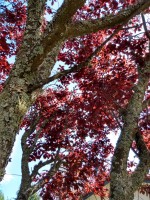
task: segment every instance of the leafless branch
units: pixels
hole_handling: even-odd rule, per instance
[[[150,33],[147,28],[146,21],[143,13],[141,13],[142,21],[143,21],[143,25],[145,32],[146,35],[149,40],[150,40]]]
[[[139,155],[133,147],[131,147],[131,149],[136,156],[139,157]]]
[[[150,50],[150,33],[147,28],[146,21],[143,13],[141,13],[142,21],[143,21],[143,25],[145,32],[146,35],[149,41],[149,52]]]

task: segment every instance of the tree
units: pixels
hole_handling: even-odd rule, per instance
[[[42,186],[41,196],[48,195],[45,199],[51,197],[47,192],[50,188],[55,194],[59,192],[54,189],[49,181],[55,181],[62,188],[61,193],[62,197],[66,185],[61,183],[64,179],[68,181],[67,188],[69,199],[80,193],[71,193],[71,189],[78,191],[86,185],[85,181],[95,183],[92,188],[99,192],[103,182],[109,175],[109,167],[105,165],[106,160],[112,149],[107,138],[108,132],[120,130],[120,136],[113,155],[110,172],[111,187],[110,200],[132,199],[135,190],[140,187],[148,171],[150,163],[149,158],[149,91],[150,57],[148,44],[150,39],[149,24],[145,17],[149,12],[150,0],[132,1],[103,1],[65,0],[55,14],[50,6],[56,1],[49,1],[49,5],[44,1],[36,1],[30,0],[26,2],[9,0],[1,5],[1,22],[2,26],[1,37],[1,79],[0,108],[1,112],[0,119],[0,170],[1,180],[4,174],[15,139],[16,134],[21,126],[27,128],[22,140],[23,155],[22,160],[22,171],[29,178],[25,181],[23,173],[21,188],[18,194],[18,199],[26,198],[27,191],[36,191]],[[131,147],[140,160],[134,173],[127,172],[128,155]],[[36,166],[30,176],[28,165],[28,160],[40,159],[42,154],[47,160]],[[42,97],[43,91],[42,87],[58,78],[60,82],[56,90],[47,90]],[[46,172],[41,177],[37,177],[40,168],[50,163],[50,171]],[[66,179],[71,176],[72,164],[74,173],[78,168],[81,176],[76,179]],[[67,89],[70,83],[75,83],[77,88],[73,96]],[[57,60],[62,61],[55,75],[50,75]],[[15,62],[13,66],[8,63],[7,57],[17,54]],[[53,15],[52,21],[47,22],[44,16],[45,12]],[[49,142],[48,134],[50,138],[58,133],[62,134],[60,138],[52,138]],[[31,186],[32,181],[39,182],[37,189]],[[94,140],[91,144],[86,141],[87,135]],[[71,171],[58,171],[62,166]],[[68,155],[62,154],[62,148],[66,151]],[[96,179],[100,176],[102,182]],[[94,166],[93,159],[97,159]],[[87,186],[86,192],[91,188]],[[86,147],[87,154],[83,151]],[[77,188],[70,182],[75,183]],[[64,63],[68,68],[64,68]],[[57,141],[53,144],[53,139]],[[82,156],[86,160],[81,160]]]
[[[4,200],[4,196],[2,192],[0,190],[0,200]]]
[[[36,194],[32,195],[31,198],[30,196],[28,200],[40,200],[40,197]]]

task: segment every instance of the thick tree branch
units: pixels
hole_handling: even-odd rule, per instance
[[[53,29],[57,24],[57,26],[61,25],[60,26],[64,27],[64,25],[68,24],[72,19],[72,18],[78,9],[82,7],[85,4],[86,0],[77,0],[79,1],[73,0],[64,0],[63,4],[62,5],[58,10],[52,21],[52,23],[51,22],[48,24],[47,31],[52,30],[51,29],[51,24],[53,23]],[[45,33],[48,34],[47,32]]]
[[[30,128],[26,131],[22,137],[21,142],[22,152],[23,150],[21,164],[22,178],[20,188],[17,197],[18,200],[23,199],[27,200],[30,194],[28,193],[27,195],[25,192],[31,185],[32,180],[31,177],[28,163],[30,154],[31,154],[34,148],[34,145],[30,146],[32,147],[27,147],[26,142],[27,142],[27,138],[34,132],[36,127],[39,122],[40,118],[40,116],[38,116],[33,122],[30,126]],[[38,131],[40,132],[43,127],[42,125],[42,128]],[[36,136],[36,138],[39,137],[37,136]],[[38,135],[38,133],[36,134]]]
[[[27,17],[26,28],[24,36],[24,40],[26,40],[26,41],[30,47],[33,46],[37,39],[38,38],[40,37],[40,27],[42,23],[44,14],[46,0],[28,0],[27,7]]]
[[[143,1],[139,1],[137,4],[129,6],[129,7],[118,12],[118,14],[114,15],[112,14],[104,17],[100,19],[92,20],[88,20],[73,22],[67,27],[67,34],[69,38],[71,37],[75,37],[80,36],[91,33],[97,32],[97,31],[106,29],[111,28],[115,26],[123,23],[127,20],[128,21],[136,15],[140,13],[144,10],[150,6],[150,0],[141,0]]]
[[[140,160],[136,170],[135,171],[132,175],[131,178],[133,184],[134,190],[135,192],[143,182],[144,179],[146,175],[147,174],[150,167],[150,153],[147,148],[144,141],[143,140],[143,139],[142,135],[138,132],[137,131],[135,138],[138,150],[139,150],[139,158]]]
[[[60,15],[56,15],[53,21],[49,24],[42,40],[40,43],[41,46],[37,45],[33,52],[35,51],[35,53],[39,51],[40,48],[40,51],[33,60],[32,67],[33,72],[43,61],[47,56],[50,51],[53,52],[53,56],[55,60],[58,54],[58,52],[56,49],[60,48],[62,43],[63,42],[67,39],[71,38],[72,37],[80,36],[91,33],[106,29],[116,27],[114,26],[124,24],[124,22],[128,22],[131,18],[138,14],[145,9],[150,5],[150,0],[149,1],[145,0],[139,1],[141,2],[131,6],[130,6],[125,10],[120,11],[118,14],[114,15],[110,15],[100,19],[94,20],[82,21],[74,22],[70,23],[70,20],[74,13],[75,15],[75,8],[77,9],[76,10],[81,7],[86,2],[82,0],[77,2],[72,1],[73,4],[64,3],[60,9],[59,11]],[[65,18],[64,22],[62,19],[64,19]],[[51,66],[50,69],[52,69]]]
[[[122,132],[118,141],[114,155],[115,156],[112,165],[112,171],[115,170],[116,172],[116,169],[118,173],[121,173],[121,171],[119,171],[124,169],[126,172],[127,165],[128,153],[129,151],[137,129],[137,125],[139,116],[142,110],[142,103],[144,96],[146,87],[147,87],[149,79],[146,77],[141,77],[141,78],[138,83],[135,87],[134,90],[135,92],[132,97],[127,108],[125,113],[123,117],[124,124],[123,127]],[[121,167],[118,166],[123,166]],[[116,159],[117,157],[117,161]]]
[[[141,69],[139,69],[139,80],[137,84],[133,89],[134,89],[134,93],[127,107],[125,114],[123,115],[123,119],[124,125],[121,133],[117,143],[112,162],[111,177],[111,198],[109,199],[117,199],[117,195],[120,195],[118,199],[122,197],[123,198],[125,198],[125,194],[131,193],[131,194],[135,192],[133,188],[133,185],[129,190],[126,186],[127,181],[130,181],[132,185],[133,183],[134,184],[128,176],[127,170],[127,162],[129,151],[136,134],[138,127],[138,119],[140,114],[143,109],[142,108],[142,104],[147,86],[149,81],[149,76],[147,76],[147,69],[149,72],[150,68],[150,64],[149,60],[145,61],[145,66],[141,66],[140,65]]]
[[[124,166],[123,169],[125,169],[127,168],[126,163],[127,165],[128,154],[131,144],[134,139],[134,136],[136,132],[138,125],[138,119],[140,114],[143,109],[143,101],[146,89],[148,85],[149,80],[149,76],[148,75],[146,75],[150,73],[150,57],[146,55],[145,59],[144,57],[145,63],[145,65],[143,66],[139,66],[138,68],[139,76],[139,80],[137,85],[133,88],[134,92],[134,93],[129,103],[125,113],[122,115],[124,124],[122,132],[118,141],[118,145],[117,148],[121,148],[118,146],[122,146],[122,151],[124,152],[122,156],[122,157],[125,158],[124,163],[120,156],[120,161],[121,161]],[[124,141],[126,144],[124,149],[123,145]],[[121,163],[116,164],[119,165],[117,164],[121,165]],[[129,145],[127,148],[127,144]],[[126,153],[123,151],[127,151]],[[121,155],[119,151],[118,153]]]
[[[44,60],[48,55],[48,53],[52,52],[53,58],[56,58],[58,54],[58,50],[61,46],[63,42],[69,38],[98,31],[103,29],[110,28],[122,23],[123,20],[128,19],[128,20],[145,9],[150,5],[150,0],[143,0],[139,3],[129,9],[122,11],[117,15],[113,16],[109,16],[99,20],[99,23],[97,20],[96,25],[86,21],[80,23],[75,21],[76,26],[74,28],[70,21],[76,10],[84,5],[85,1],[81,0],[76,1],[74,0],[66,0],[65,2],[59,10],[59,15],[56,14],[55,19],[58,23],[58,24],[54,21],[48,25],[48,28],[44,35],[41,35],[40,40],[38,34],[39,22],[35,21],[43,14],[37,11],[42,10],[44,4],[44,0],[39,1],[43,4],[37,4],[37,1],[29,0],[28,5],[34,5],[36,1],[35,9],[32,7],[28,8],[28,16],[34,16],[30,27],[28,26],[30,21],[27,21],[27,24],[25,36],[17,56],[15,64],[11,72],[9,77],[6,82],[3,90],[0,95],[1,102],[0,103],[1,116],[0,117],[0,158],[1,156],[0,165],[0,181],[4,174],[4,169],[8,162],[9,158],[15,139],[16,133],[18,132],[19,126],[25,114],[34,101],[36,99],[32,97],[31,90],[29,93],[29,87],[36,85],[37,80],[35,76],[37,72]],[[71,26],[74,30],[74,33],[70,30]],[[58,78],[62,77],[64,74],[60,74]],[[29,33],[29,38],[27,38],[27,33]],[[51,72],[51,65],[50,67],[49,75]],[[121,16],[121,12],[122,12],[122,18],[117,16]],[[77,28],[81,28],[81,30],[77,30]],[[33,30],[33,36],[31,33]],[[87,26],[88,22],[90,25]],[[117,20],[118,17],[120,21]],[[104,22],[106,18],[106,23]],[[35,13],[35,16],[32,14]],[[92,29],[89,31],[88,29]],[[45,80],[45,78],[41,80]]]
[[[44,36],[43,34],[40,41],[38,45],[37,43],[35,47],[33,50],[33,54],[37,56],[33,57],[32,67],[32,71],[36,71],[35,70],[43,61],[47,56],[50,51],[54,56],[53,56],[56,62],[56,57],[58,53],[59,52],[55,50],[57,49],[60,49],[62,43],[66,38],[67,40],[66,33],[65,35],[67,23],[69,23],[71,20],[76,11],[84,5],[85,1],[86,0],[77,0],[79,1],[73,0],[65,0],[61,7],[59,9],[54,17],[54,19],[48,25],[45,31]]]
[[[21,144],[23,153],[22,154],[21,166],[22,172],[22,177],[21,184],[17,199],[19,200],[23,198],[25,200],[32,194],[33,194],[31,189],[30,191],[32,180],[32,179],[38,172],[41,168],[53,162],[55,162],[56,158],[58,161],[59,159],[58,155],[60,151],[59,149],[56,154],[55,159],[51,159],[44,162],[40,161],[37,165],[35,165],[33,170],[31,174],[30,173],[29,167],[28,163],[30,154],[32,153],[36,145],[39,135],[44,127],[48,122],[54,115],[49,119],[45,119],[45,120],[40,127],[40,128],[36,133],[33,144],[29,147],[26,145],[27,139],[35,130],[38,123],[41,118],[40,114],[36,119],[33,120],[31,124],[29,129],[26,131],[22,137]]]
[[[29,21],[30,23],[31,18],[34,17],[35,23],[39,22],[41,15],[43,15],[43,14],[45,7],[46,0],[35,0],[37,1],[32,0],[28,0],[27,3],[27,25]]]
[[[97,47],[93,53],[83,62],[79,64],[74,66],[71,68],[58,73],[52,76],[47,78],[48,77],[43,76],[42,78],[46,77],[44,78],[46,79],[41,80],[40,75],[41,77],[41,71],[37,72],[40,74],[37,77],[38,79],[36,83],[33,87],[30,87],[30,92],[42,87],[42,86],[62,77],[74,72],[76,72],[83,68],[84,67],[91,67],[91,60],[92,60],[94,56],[96,56],[109,41],[120,31],[122,26],[118,28],[101,44],[101,45]],[[45,65],[48,69],[51,68],[51,62],[49,62],[49,59],[47,60],[48,62],[44,61],[44,63],[42,65],[41,70]]]
[[[26,79],[25,81],[25,73],[30,71],[30,60],[32,60],[32,51],[30,47],[38,41],[34,37],[40,38],[35,34],[40,25],[40,16],[43,11],[44,7],[44,0],[32,1],[34,0],[28,0],[28,17],[26,25],[26,29],[22,43],[22,44],[17,55],[16,61],[12,70],[6,82],[3,90],[0,95],[1,102],[0,103],[1,116],[0,117],[0,155],[1,159],[0,164],[0,182],[5,172],[3,172],[9,160],[9,156],[15,141],[16,133],[18,132],[19,126],[25,114],[33,102],[31,94],[27,93],[28,83],[29,81]]]
[[[46,175],[49,179],[53,177],[54,175],[59,169],[63,161],[61,161],[63,160],[59,158],[60,149],[59,147],[56,153],[55,159],[52,162],[54,161],[54,163],[50,168],[50,169],[47,174],[48,175]],[[43,178],[36,184],[29,188],[29,190],[25,192],[29,192],[30,190],[30,194],[34,194],[36,192],[40,189],[42,188],[42,187],[45,183],[45,177]],[[48,164],[50,163],[47,163],[51,161],[50,159],[48,162],[48,160],[40,164],[39,162],[39,167],[37,164],[37,167],[35,166],[36,167],[35,170],[36,171],[40,169],[40,166],[43,167]]]
[[[0,100],[1,98],[0,107],[1,112],[0,119],[0,159],[1,157],[0,164],[0,182],[5,172],[5,168],[9,160],[9,156],[12,150],[15,140],[15,138],[24,115],[27,111],[27,110],[31,105],[31,95],[27,95],[26,92],[26,86],[24,85],[25,86],[22,85],[23,81],[18,77],[13,77],[11,81],[0,94]]]

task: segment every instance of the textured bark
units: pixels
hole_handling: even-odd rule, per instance
[[[35,2],[34,0],[30,0],[28,1],[26,29],[22,45],[17,55],[16,62],[5,85],[3,92],[0,95],[0,113],[1,111],[0,120],[0,159],[1,157],[0,166],[0,180],[2,180],[5,172],[5,168],[9,160],[9,158],[15,139],[16,133],[18,132],[21,121],[33,102],[41,91],[37,92],[36,90],[30,90],[30,88],[37,84],[41,87],[45,84],[45,80],[47,80],[56,61],[59,50],[63,42],[69,38],[102,30],[113,27],[123,22],[128,20],[148,7],[150,4],[150,0],[143,0],[135,6],[131,6],[125,11],[120,11],[117,15],[113,15],[94,21],[78,22],[74,23],[70,20],[77,10],[85,4],[85,0],[66,0],[58,11],[52,22],[48,24],[47,29],[43,35],[39,31],[41,24],[41,19],[43,15],[44,1],[39,0]]]
[[[134,175],[128,175],[127,168],[127,162],[129,153],[133,140],[136,139],[138,130],[138,121],[140,114],[143,109],[143,106],[142,106],[145,93],[149,80],[149,76],[147,76],[147,72],[150,72],[150,64],[148,60],[145,64],[144,68],[141,72],[139,69],[139,80],[137,85],[135,86],[133,95],[123,116],[123,121],[124,123],[121,134],[118,140],[114,154],[112,162],[111,177],[111,182],[110,187],[111,185],[111,191],[110,200],[125,200],[129,199],[133,200],[134,195],[133,197],[134,192],[138,189],[144,180],[144,178],[148,172],[148,171],[150,164],[150,159],[149,161],[150,154],[147,149],[142,140],[142,137],[140,136],[138,137],[137,146],[138,147],[142,146],[142,151],[139,156],[140,162],[137,168],[133,174]]]
[[[148,0],[143,0],[138,3],[134,5],[132,5],[125,10],[121,10],[118,14],[114,15],[109,15],[104,17],[104,18],[93,20],[87,20],[75,22],[71,24],[67,27],[67,31],[68,37],[75,37],[91,33],[92,32],[96,32],[100,30],[104,30],[115,26],[117,25],[124,24],[125,20],[126,21],[128,22],[131,18],[140,13],[144,10],[150,6],[150,1]]]
[[[39,130],[37,131],[35,139],[33,144],[30,148],[26,146],[26,141],[27,139],[34,131],[38,122],[39,122],[40,116],[38,116],[36,120],[34,120],[30,127],[24,134],[21,140],[21,145],[23,154],[22,155],[21,166],[22,176],[20,188],[17,195],[17,200],[28,200],[28,198],[38,191],[45,183],[45,182],[44,178],[40,180],[37,184],[32,185],[32,179],[38,174],[40,169],[43,167],[44,167],[53,163],[53,164],[52,168],[51,166],[48,174],[51,178],[58,170],[62,162],[59,157],[60,148],[57,152],[55,158],[44,161],[40,161],[39,163],[34,166],[32,172],[30,173],[28,162],[30,154],[32,153],[38,139],[38,137],[44,127],[51,118],[46,120],[45,121],[41,126]]]
[[[29,189],[31,188],[31,180],[32,182],[29,169],[28,164],[28,154],[24,154],[23,152],[22,161],[21,167],[22,173],[22,178],[20,188],[17,196],[17,200],[28,200],[29,196],[30,198],[31,192]]]
[[[26,93],[26,85],[24,84],[24,80],[17,77],[13,77],[13,79],[11,82],[11,84],[7,84],[7,86],[4,91],[0,94],[1,101],[0,106],[0,113],[1,111],[0,120],[0,159],[1,157],[0,164],[0,181],[3,176],[5,172],[4,170],[7,164],[9,159],[8,159],[14,144],[16,134],[19,130],[19,126],[23,117],[31,104],[31,95]]]
[[[42,14],[41,10],[43,6],[43,2],[39,1],[39,5],[37,1],[35,6],[35,1],[29,0],[28,3],[28,15],[25,34],[24,35],[24,39],[21,47],[17,55],[16,63],[8,79],[5,84],[5,87],[3,91],[0,95],[1,100],[0,105],[0,113],[1,111],[0,120],[0,155],[1,159],[0,164],[0,179],[1,181],[5,173],[5,168],[8,163],[10,154],[15,140],[16,135],[19,129],[20,124],[25,114],[37,96],[37,91],[33,92],[29,92],[30,86],[36,82],[35,75],[36,77],[38,73],[35,68],[38,68],[40,63],[42,62],[48,51],[52,51],[51,52],[55,58],[59,52],[61,36],[60,35],[58,39],[56,35],[58,25],[60,28],[60,23],[66,26],[64,22],[60,20],[64,15],[63,19],[68,19],[72,17],[77,9],[83,5],[85,1],[79,1],[76,4],[73,0],[71,4],[73,8],[68,7],[70,1],[66,0],[61,8],[55,18],[56,22],[52,22],[52,27],[56,27],[49,31],[49,40],[46,38],[42,40],[39,31],[40,23],[35,23],[35,21],[39,21]],[[52,67],[56,63],[52,62],[51,68],[49,70],[45,69],[44,76],[49,77]],[[55,46],[58,46],[57,51],[54,51]],[[58,31],[63,33],[62,27]],[[41,82],[42,80],[42,74],[40,71],[41,75]],[[44,48],[44,53],[42,52]],[[47,47],[49,48],[47,51]],[[52,43],[52,45],[49,44]]]
[[[27,138],[34,130],[39,120],[39,118],[36,119],[29,130],[25,132],[21,140],[21,145],[23,154],[22,155],[21,166],[21,170],[22,174],[21,183],[19,191],[17,195],[17,200],[28,200],[29,196],[31,196],[31,189],[30,191],[32,179],[30,173],[29,167],[28,164],[29,156],[33,149],[31,148],[27,148],[26,144],[26,140]]]

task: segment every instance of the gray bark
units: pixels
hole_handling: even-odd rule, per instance
[[[145,68],[141,71],[139,68],[139,80],[137,85],[133,89],[134,93],[129,103],[127,108],[122,116],[123,116],[123,123],[124,123],[121,134],[118,140],[114,154],[112,162],[110,191],[111,193],[110,200],[121,200],[121,199],[125,200],[129,199],[133,200],[133,195],[136,190],[140,187],[143,182],[145,177],[148,172],[150,165],[150,153],[147,149],[144,143],[142,136],[138,132],[138,121],[140,114],[143,109],[143,101],[146,89],[148,85],[149,80],[149,76],[147,76],[147,72],[150,72],[150,63],[148,59],[143,66],[139,66]],[[135,140],[137,144],[138,149],[140,153],[139,156],[140,161],[135,172],[131,175],[128,174],[127,169],[127,162],[129,153],[133,140]]]
[[[57,59],[57,56],[63,42],[68,39],[74,37],[111,28],[119,24],[122,24],[123,21],[127,23],[130,19],[150,6],[150,0],[143,0],[133,6],[129,6],[126,10],[122,10],[118,14],[109,16],[98,20],[76,22],[72,22],[71,19],[75,12],[85,4],[85,0],[66,0],[58,11],[51,23],[49,23],[44,34],[39,34],[39,30],[41,25],[40,21],[42,17],[45,1],[37,0],[39,1],[28,0],[27,17],[26,31],[25,31],[22,45],[17,55],[17,59],[8,79],[5,84],[4,90],[0,95],[0,113],[1,111],[0,120],[0,182],[5,174],[5,168],[8,163],[10,154],[21,122],[25,114],[37,97],[41,92],[41,88],[45,83],[45,79],[47,81]],[[113,185],[117,184],[116,182],[122,172],[120,170],[118,177],[115,171],[118,165],[115,159],[118,155],[121,168],[125,169],[127,156],[129,148],[134,136],[133,130],[137,121],[137,117],[141,110],[141,106],[139,103],[136,111],[135,109],[135,117],[130,111],[127,113],[128,117],[131,113],[131,121],[133,122],[133,126],[127,125],[132,123],[125,117],[125,123],[127,126],[123,131],[125,136],[121,136],[115,154],[113,161],[112,173],[111,175],[114,179]],[[139,92],[139,97],[142,102],[143,88],[140,94]],[[121,149],[121,155],[126,157],[122,160],[118,153]],[[117,186],[114,186],[112,190],[112,195],[114,195],[113,189],[114,191]],[[112,200],[118,200],[118,199],[112,196]],[[20,187],[26,187],[27,183],[24,182],[25,185]],[[146,85],[142,86],[145,90]],[[35,84],[37,87],[34,88]],[[57,78],[56,74],[55,78]]]

